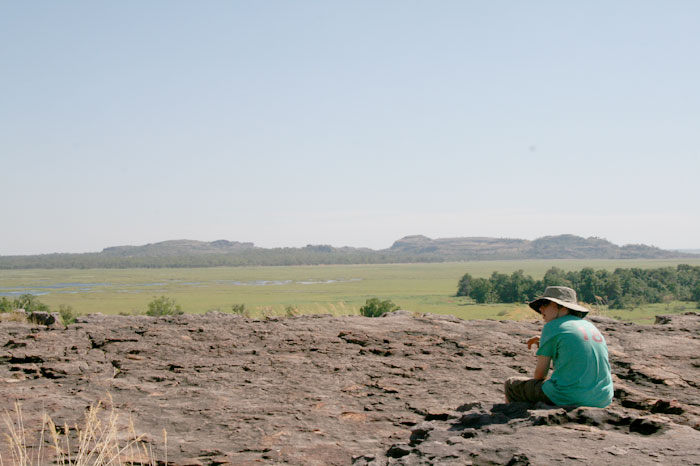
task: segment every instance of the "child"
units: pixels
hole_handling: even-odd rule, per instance
[[[533,345],[540,345],[537,354],[537,364],[532,379],[517,377],[509,378],[505,383],[505,392],[506,402],[542,402],[553,405],[566,405],[600,407],[605,407],[611,403],[613,395],[613,386],[610,369],[607,346],[604,338],[592,323],[583,319],[590,310],[578,304],[575,291],[569,287],[551,286],[546,288],[544,294],[530,303],[530,307],[542,315],[545,322],[541,337],[534,337],[528,340],[528,349]],[[550,367],[552,361],[554,369],[550,378],[546,380]]]

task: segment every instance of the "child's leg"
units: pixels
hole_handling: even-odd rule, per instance
[[[543,402],[547,404],[553,405],[553,404],[542,390],[542,386],[543,380],[537,380],[529,378],[519,377],[512,377],[505,381],[505,394],[506,402],[531,402],[529,403]]]

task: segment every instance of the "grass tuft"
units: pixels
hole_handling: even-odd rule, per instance
[[[6,431],[3,436],[9,450],[8,463],[0,452],[0,466],[38,466],[48,464],[57,464],[63,466],[122,466],[135,464],[152,466],[163,463],[156,460],[153,450],[143,435],[137,434],[131,418],[125,440],[120,427],[120,416],[114,408],[105,414],[102,400],[90,406],[81,425],[69,426],[57,426],[47,414],[43,415],[38,441],[35,447],[29,435],[30,430],[25,425],[20,404],[15,402],[13,414],[6,410],[3,418]],[[163,430],[163,440],[167,465],[167,432]]]

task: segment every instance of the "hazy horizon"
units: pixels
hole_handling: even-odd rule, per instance
[[[374,250],[390,249],[394,242],[403,238],[411,236],[427,236],[419,234],[404,235],[403,237],[396,238],[387,245],[382,247],[372,247],[364,245],[336,244],[332,244],[327,242],[313,243],[307,243],[295,245],[263,245],[251,240],[244,240],[228,238],[220,238],[204,240],[193,238],[171,238],[147,243],[135,244],[114,244],[106,245],[97,250],[56,251],[41,253],[13,254],[0,254],[0,256],[15,256],[53,254],[74,254],[102,252],[105,248],[131,246],[143,246],[149,244],[155,244],[172,241],[188,241],[211,242],[219,240],[224,240],[232,242],[249,243],[253,243],[255,247],[270,249],[276,248],[295,247],[304,247],[308,245],[328,245],[338,248],[344,247],[363,248],[368,248]],[[616,243],[600,236],[598,238],[609,241],[617,246],[643,244],[647,246],[658,247],[657,245],[642,243]],[[531,241],[543,237],[529,238],[523,238],[499,236],[492,237],[493,238],[502,239],[525,240]],[[700,251],[700,249],[690,248],[674,248],[669,250],[679,250]],[[433,240],[438,239],[467,238],[463,236],[461,237],[446,237],[442,238],[428,237]],[[552,236],[569,235],[572,233],[560,233],[543,236]]]
[[[664,3],[640,1],[565,3],[548,0],[532,3],[445,1],[436,3],[397,1],[322,2],[318,1],[105,2],[41,0],[0,4],[0,99],[0,165],[3,170],[3,226],[0,230],[0,255],[100,251],[107,246],[151,244],[173,238],[248,241],[264,248],[324,244],[382,249],[410,233],[436,238],[481,236],[532,239],[561,232],[605,238],[615,244],[645,244],[667,249],[700,249],[700,184],[696,181],[700,168],[700,62],[693,58],[700,49],[700,3],[687,0]]]

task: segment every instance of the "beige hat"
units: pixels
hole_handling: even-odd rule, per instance
[[[571,310],[576,311],[585,315],[590,312],[588,309],[578,304],[576,293],[574,290],[568,287],[558,286],[548,286],[542,295],[529,303],[530,307],[537,312],[540,313],[540,307],[543,303],[542,301],[546,300],[554,302]]]

